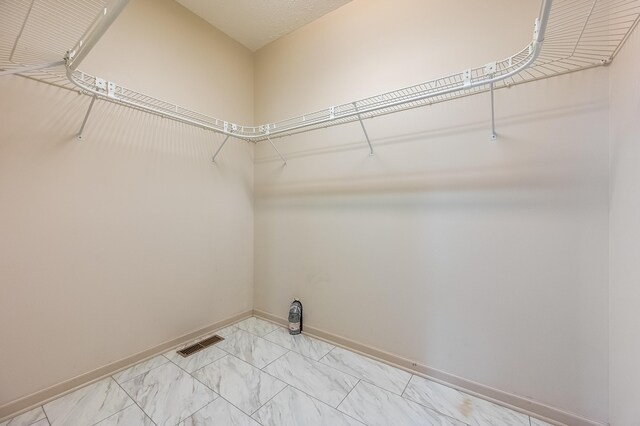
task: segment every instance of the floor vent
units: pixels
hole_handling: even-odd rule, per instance
[[[194,344],[177,351],[177,353],[184,357],[187,357],[221,341],[225,339],[217,335],[214,335]]]

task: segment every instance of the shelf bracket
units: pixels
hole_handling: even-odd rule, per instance
[[[369,156],[373,156],[374,155],[374,151],[367,132],[363,122],[360,114],[356,114],[359,121],[363,131],[370,150]],[[353,105],[356,112],[358,111],[358,109],[355,102],[354,101]]]
[[[280,157],[286,167],[287,163],[287,162],[285,158],[280,152],[270,138],[267,135],[267,139],[270,143],[274,149]]]
[[[0,76],[18,74],[31,71],[35,71],[48,68],[52,68],[58,66],[64,65],[66,61],[58,61],[56,62],[40,64],[25,66],[18,68],[6,69],[0,71]]]
[[[484,74],[491,79],[490,88],[491,114],[491,133],[490,140],[495,141],[497,138],[497,134],[495,130],[495,119],[494,96],[494,84],[493,80],[495,76],[497,69],[497,62],[492,62],[484,65]]]
[[[495,128],[495,118],[494,97],[494,85],[493,81],[490,85],[491,108],[491,133],[490,140],[493,141],[497,140],[497,134]]]
[[[95,101],[96,100],[96,96],[92,97],[92,98],[84,118],[80,129],[77,135],[78,140],[82,140],[83,136],[83,132],[88,119]]]
[[[224,146],[229,138],[230,138],[230,135],[226,135],[226,136],[222,143],[216,151],[212,158],[212,162],[216,163],[215,162],[217,156]]]

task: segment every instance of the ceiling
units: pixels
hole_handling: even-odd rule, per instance
[[[275,40],[305,25],[342,6],[352,0],[176,0],[181,4],[251,50],[255,51]]]

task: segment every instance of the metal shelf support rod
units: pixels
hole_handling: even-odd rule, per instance
[[[356,114],[359,121],[369,146],[370,151],[369,155],[372,156],[374,155],[374,151],[369,137],[366,129],[364,125],[360,114]],[[355,111],[358,111],[357,107],[355,102],[353,103]]]
[[[91,101],[88,108],[82,123],[81,127],[77,136],[78,140],[82,140],[83,134],[84,129],[90,114],[93,106],[96,99],[95,95],[94,97],[91,98]]]
[[[222,143],[219,147],[214,154],[212,158],[212,162],[216,163],[215,162],[217,156],[224,146],[229,138],[230,138],[230,135],[226,135],[226,136]]]
[[[495,117],[494,98],[494,82],[490,83],[490,87],[491,109],[491,124],[492,130],[490,139],[494,142],[497,138],[497,134],[495,128]]]
[[[287,165],[287,162],[285,158],[280,152],[272,141],[269,137],[270,136],[266,136],[268,140],[274,149],[280,157],[282,160],[285,166]]]

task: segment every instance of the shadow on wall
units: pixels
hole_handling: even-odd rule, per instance
[[[77,92],[23,78],[15,77],[3,85],[9,98],[20,99],[19,103],[29,106],[30,115],[17,117],[30,133],[34,132],[48,136],[48,152],[54,152],[64,146],[100,144],[103,150],[121,150],[125,147],[125,152],[157,156],[167,156],[173,159],[185,159],[210,162],[213,154],[224,139],[223,135],[151,114],[97,99],[87,121],[83,141],[78,141],[77,135],[90,103],[90,96],[80,96]],[[55,141],[51,139],[50,135],[56,135]],[[8,102],[6,108],[14,108]]]
[[[0,151],[27,154],[32,161],[29,166],[37,167],[40,161],[52,165],[56,160],[69,159],[89,178],[84,167],[94,167],[93,171],[103,169],[116,173],[128,167],[144,167],[149,176],[188,173],[193,177],[226,181],[232,180],[241,175],[246,192],[253,192],[253,178],[244,171],[251,168],[252,146],[244,142],[227,143],[215,163],[211,163],[213,154],[223,141],[223,135],[101,100],[96,100],[85,127],[82,140],[78,140],[77,135],[88,108],[91,98],[66,89],[14,76],[2,84],[3,94],[14,101],[0,104],[0,114],[12,123],[11,130],[0,142]]]
[[[434,127],[417,132],[401,134],[381,138],[370,135],[375,148],[390,146],[416,141],[468,134],[475,132],[485,132],[488,136],[480,142],[487,142],[490,129],[490,122],[488,118],[471,122],[463,122],[461,119],[459,124],[441,127]],[[553,109],[546,108],[531,113],[512,115],[503,115],[499,118],[498,131],[505,126],[546,121],[550,119],[556,119],[600,111],[605,111],[607,107],[606,103],[600,102]],[[338,126],[337,129],[355,126],[359,131],[357,141],[352,138],[335,143],[330,142],[326,140],[322,147],[302,149],[292,149],[287,152],[287,158],[299,158],[355,150],[363,151],[366,146],[366,141],[363,135],[358,121]],[[276,154],[257,157],[254,162],[256,164],[279,162],[280,158]],[[363,121],[367,127],[375,121],[383,122],[394,118],[393,114]],[[273,140],[282,141],[305,137],[295,135]],[[413,110],[423,112],[429,108],[437,108],[439,105],[424,107]],[[329,131],[336,128],[327,128],[313,131],[318,133]]]
[[[425,114],[424,108],[403,113],[414,115],[400,125],[396,115],[365,121],[377,154],[369,158],[367,146],[358,123],[323,129],[312,133],[274,140],[282,147],[289,162],[286,168],[265,146],[255,161],[256,169],[255,192],[257,199],[288,196],[341,195],[435,191],[479,191],[492,189],[549,190],[571,188],[584,195],[606,189],[606,169],[591,166],[598,161],[600,136],[583,129],[585,121],[596,120],[607,110],[606,102],[594,102],[553,109],[540,109],[533,112],[500,116],[498,124],[499,140],[495,142],[489,141],[490,123],[486,119],[470,121],[460,120],[461,124],[437,126],[422,122],[416,125],[415,115]],[[406,132],[411,127],[430,127],[425,130]],[[606,137],[606,129],[601,129],[602,137]]]

